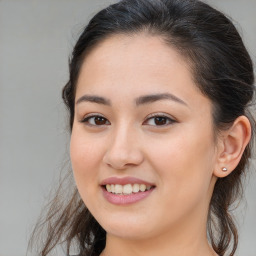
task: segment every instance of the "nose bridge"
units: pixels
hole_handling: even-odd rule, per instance
[[[110,140],[107,150],[104,157],[104,161],[109,165],[116,169],[123,169],[129,166],[133,165],[137,165],[141,163],[143,159],[143,155],[140,147],[140,143],[138,131],[136,128],[126,122],[122,122],[114,127],[113,128],[111,133]]]

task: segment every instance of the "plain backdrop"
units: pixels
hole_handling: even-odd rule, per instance
[[[64,162],[68,159],[68,137],[66,113],[61,98],[61,90],[68,77],[68,58],[75,41],[84,26],[95,13],[112,1],[88,0],[0,0],[0,256],[25,256],[28,238],[34,224],[51,187],[57,179]],[[231,16],[243,37],[255,63],[256,57],[256,0],[213,0],[208,2]],[[242,203],[238,213],[241,237],[238,255],[245,256],[256,256],[256,183],[255,170],[253,171],[246,184],[246,191],[247,205]]]

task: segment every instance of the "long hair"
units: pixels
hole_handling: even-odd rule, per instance
[[[217,132],[228,127],[241,115],[245,115],[249,118],[252,128],[255,129],[255,122],[247,107],[252,103],[255,89],[254,84],[253,64],[240,36],[230,19],[217,10],[198,0],[123,0],[100,11],[93,17],[80,36],[73,50],[69,65],[70,77],[62,92],[63,99],[69,112],[69,125],[71,133],[74,119],[74,102],[77,82],[81,66],[88,53],[104,40],[109,37],[116,34],[133,34],[146,33],[160,37],[169,45],[174,48],[186,59],[190,66],[196,84],[202,93],[212,101],[214,107],[213,112],[214,130]],[[93,217],[81,199],[74,184],[72,194],[69,198],[63,197],[62,190],[57,191],[56,195],[48,206],[48,213],[42,221],[38,223],[36,230],[41,230],[40,227],[46,227],[47,231],[40,252],[40,256],[46,256],[59,243],[65,242],[67,254],[70,254],[70,244],[75,241],[80,251],[80,256],[99,255],[105,246],[106,238],[106,233]],[[233,172],[226,177],[217,180],[210,203],[207,226],[209,240],[216,253],[221,256],[230,250],[229,255],[234,255],[238,244],[238,232],[230,208],[242,195],[242,178],[247,169],[248,162],[252,152],[252,139],[250,144],[246,147],[240,162]],[[38,237],[35,230],[34,238]]]

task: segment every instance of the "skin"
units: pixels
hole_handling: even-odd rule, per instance
[[[226,134],[216,141],[212,120],[212,105],[209,99],[202,94],[195,85],[191,72],[186,62],[176,50],[164,44],[161,38],[141,34],[130,36],[116,35],[105,40],[87,55],[80,72],[76,94],[75,115],[70,146],[71,159],[75,180],[80,194],[85,204],[99,223],[107,232],[107,243],[102,255],[108,256],[171,255],[195,255],[200,256],[215,255],[206,238],[206,226],[209,203],[217,176],[222,175],[221,168],[227,164],[226,144],[231,150],[235,140]],[[125,177],[128,176],[135,177],[154,184],[156,189],[146,198],[133,204],[123,206],[111,204],[104,198],[100,184],[105,179],[111,177]],[[135,100],[140,96],[168,93],[180,99],[183,103],[174,99],[163,99],[152,102],[136,105]],[[76,102],[85,95],[104,97],[109,105],[82,100]],[[164,115],[166,123],[159,126],[152,114]],[[93,117],[82,122],[89,115],[99,115],[104,118],[96,124]],[[246,120],[238,124],[243,128],[237,128],[239,134],[244,129],[242,123],[249,127]]]

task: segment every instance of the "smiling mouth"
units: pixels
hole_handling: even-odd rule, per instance
[[[102,186],[107,192],[118,195],[128,195],[135,194],[151,190],[155,187],[154,186],[143,184],[127,184],[123,185],[119,184],[107,184]]]

